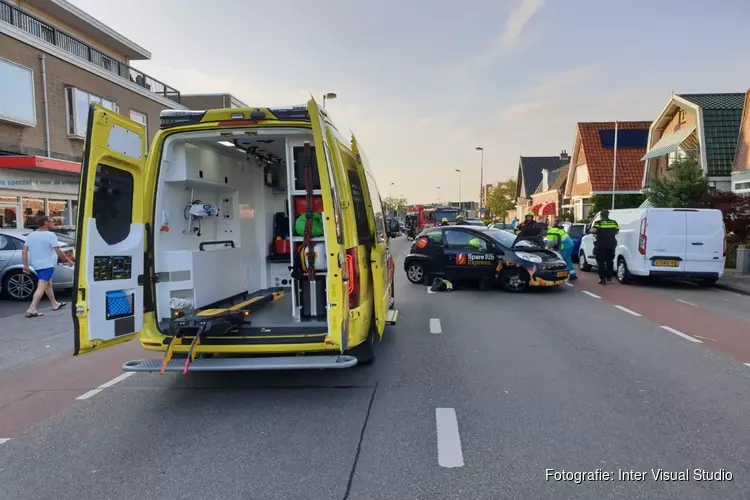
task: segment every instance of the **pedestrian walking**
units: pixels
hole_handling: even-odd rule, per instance
[[[50,230],[54,228],[54,220],[48,216],[39,217],[39,228],[27,236],[22,252],[23,272],[27,275],[31,274],[31,267],[35,271],[38,281],[35,293],[26,314],[27,318],[42,316],[37,309],[43,295],[47,295],[54,311],[61,309],[67,303],[56,301],[52,286],[52,278],[59,259],[66,263],[74,263],[61,251],[59,242],[55,233]]]
[[[598,273],[600,279],[599,284],[603,285],[612,280],[614,273],[614,261],[617,244],[616,236],[619,231],[619,226],[617,222],[609,218],[609,210],[601,210],[601,219],[594,223],[590,233],[595,234],[594,251],[597,263]]]
[[[548,243],[548,246],[560,252],[566,264],[569,274],[569,280],[578,280],[575,268],[572,261],[572,254],[574,245],[573,241],[563,227],[563,221],[559,219],[555,221],[555,225],[548,229],[546,238]]]

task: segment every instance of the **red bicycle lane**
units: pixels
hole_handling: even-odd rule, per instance
[[[137,340],[101,351],[74,357],[70,351],[49,357],[41,361],[26,365],[0,374],[0,439],[15,437],[37,424],[73,406],[77,397],[115,378],[123,373],[121,367],[123,362],[133,359],[153,357],[151,353],[144,351]]]
[[[580,292],[584,290],[596,295],[609,304],[621,306],[639,314],[648,321],[658,326],[666,326],[700,340],[707,346],[744,363],[750,363],[750,323],[722,315],[699,305],[686,304],[653,292],[649,292],[647,288],[622,285],[615,281],[603,286],[598,284],[598,278],[595,274],[579,273],[579,279],[574,282],[574,289]],[[705,293],[713,293],[708,288]]]

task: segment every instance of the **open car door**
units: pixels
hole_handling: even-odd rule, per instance
[[[146,197],[146,131],[142,125],[104,108],[92,104],[88,114],[87,133],[80,183],[77,225],[76,266],[74,283],[75,307],[73,311],[74,331],[74,355],[85,353],[129,340],[142,330],[144,321],[144,284],[151,286],[144,267],[147,230],[150,225],[152,201]]]
[[[389,318],[389,312],[391,305],[393,278],[395,268],[393,258],[390,251],[388,236],[389,229],[386,224],[385,214],[382,206],[382,202],[374,178],[370,172],[368,162],[361,148],[355,138],[352,134],[352,151],[355,156],[361,177],[363,173],[367,182],[370,201],[374,218],[374,229],[375,237],[370,256],[373,284],[374,302],[377,330],[382,339],[386,324],[391,321],[395,322],[395,318]]]
[[[349,325],[349,275],[346,256],[346,250],[344,246],[341,208],[332,154],[329,146],[328,127],[316,102],[312,98],[308,103],[308,111],[311,120],[317,165],[325,166],[326,172],[320,172],[321,189],[323,193],[324,205],[325,210],[323,214],[325,230],[326,246],[326,253],[335,255],[336,267],[328,265],[327,286],[328,312],[327,310],[328,334],[327,342],[339,347],[342,353],[348,349]],[[330,198],[332,205],[330,210],[328,202]]]

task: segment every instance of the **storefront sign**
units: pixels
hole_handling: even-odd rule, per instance
[[[55,194],[74,195],[78,195],[79,178],[76,176],[63,176],[43,174],[34,172],[12,171],[6,171],[3,168],[0,172],[0,192],[7,190],[43,192]]]

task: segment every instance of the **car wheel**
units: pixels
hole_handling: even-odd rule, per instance
[[[6,296],[12,300],[19,301],[27,301],[32,298],[37,286],[37,278],[33,275],[26,275],[20,270],[15,270],[6,274],[3,284],[3,289]]]
[[[592,270],[592,266],[588,263],[584,252],[582,250],[579,254],[579,266],[580,270],[585,272],[589,272]]]
[[[415,261],[408,264],[407,271],[407,278],[411,283],[416,284],[423,284],[425,281],[425,269],[423,264]]]
[[[628,269],[624,258],[620,257],[618,260],[617,269],[616,274],[617,272],[617,279],[619,283],[624,284],[629,284],[632,280],[632,276]]]
[[[499,279],[501,287],[507,292],[516,293],[522,293],[528,290],[529,286],[529,276],[525,273],[516,269],[509,269],[503,271],[500,275]]]
[[[700,286],[711,286],[715,285],[718,280],[718,278],[710,278],[706,279],[698,280],[697,283]]]

